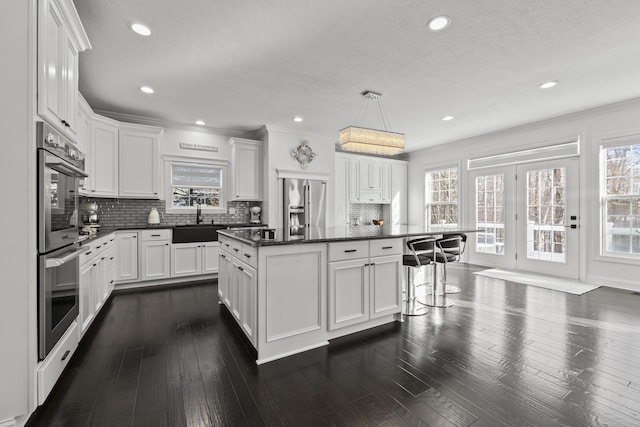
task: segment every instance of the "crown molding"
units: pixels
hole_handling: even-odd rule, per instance
[[[122,122],[141,124],[159,127],[164,127],[174,129],[205,133],[228,137],[232,137],[250,139],[255,139],[260,129],[260,128],[249,131],[243,131],[191,124],[136,115],[103,110],[95,110],[95,113]]]

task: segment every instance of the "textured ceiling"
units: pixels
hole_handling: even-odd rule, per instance
[[[74,0],[93,48],[80,57],[80,90],[94,109],[189,124],[200,118],[210,127],[243,131],[253,130],[264,124],[322,134],[337,140],[337,131],[350,124],[381,128],[374,101],[367,101],[363,119],[362,90],[381,91],[389,130],[405,133],[407,150],[411,151],[640,96],[640,1],[636,0],[439,0],[232,0]],[[424,26],[431,17],[444,14],[452,18],[451,26],[434,34]],[[147,24],[154,34],[146,39],[129,31],[128,24],[137,21]],[[558,87],[541,91],[537,85],[548,80],[559,80]],[[156,94],[146,96],[137,89],[144,84],[155,88]],[[293,115],[304,116],[304,123],[292,123]],[[444,115],[456,116],[452,121],[442,122]]]

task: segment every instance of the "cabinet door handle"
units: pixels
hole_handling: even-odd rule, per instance
[[[168,242],[167,244],[166,242],[165,246],[169,246]]]
[[[84,254],[87,255],[88,255],[92,253],[92,251],[89,251]]]
[[[371,263],[367,265],[373,266],[377,265],[375,263]]]
[[[70,350],[66,350],[68,351],[65,351],[64,355],[62,356],[61,361],[63,361],[69,356]]]
[[[158,234],[152,234],[151,237],[159,237],[162,235]]]
[[[245,257],[250,258],[251,258],[251,255],[247,254],[244,254]]]
[[[110,260],[114,260],[114,257],[111,257]]]
[[[241,267],[239,266],[237,267],[240,271],[244,271],[245,270]]]
[[[107,257],[102,257],[101,260],[103,260]]]
[[[385,246],[381,248],[384,250],[389,249],[393,249],[393,246]]]
[[[345,253],[352,253],[358,251],[355,249],[351,249],[347,250],[344,250]]]
[[[234,248],[232,249],[236,252],[240,251],[238,250],[240,249]]]
[[[226,256],[222,254],[220,254],[221,257],[226,259]]]
[[[98,247],[97,245],[96,250],[101,248],[103,246],[101,245],[99,246]]]
[[[366,267],[370,265],[372,264],[369,263],[364,264],[365,268]]]

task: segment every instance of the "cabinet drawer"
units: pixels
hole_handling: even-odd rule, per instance
[[[243,245],[242,243],[234,239],[229,239],[228,244],[229,242],[229,246],[228,249],[231,254],[232,255],[238,258],[242,258],[242,253]]]
[[[70,360],[78,344],[78,324],[74,321],[66,332],[37,370],[38,396],[38,404],[43,404],[51,390],[57,381],[66,366]]]
[[[168,240],[171,240],[172,236],[172,229],[159,229],[157,230],[143,230],[141,233],[141,237],[142,241]]]
[[[360,203],[380,203],[382,200],[382,191],[380,190],[362,190],[361,188],[360,193]]]
[[[92,260],[110,247],[114,247],[114,239],[113,235],[109,235],[111,236],[102,237],[89,243],[83,244],[82,247],[84,250],[79,256],[79,265],[82,266],[88,262]]]
[[[225,236],[219,235],[218,240],[220,244],[220,250],[231,253],[231,239]]]
[[[402,239],[382,239],[380,240],[371,240],[370,242],[369,251],[370,257],[382,256],[399,254],[403,253]]]
[[[338,242],[329,244],[329,261],[338,261],[362,258],[369,258],[369,241],[350,241],[348,242]]]
[[[246,244],[243,244],[241,260],[253,267],[257,267],[257,248],[251,246]]]

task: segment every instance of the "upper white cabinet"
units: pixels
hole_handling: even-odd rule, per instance
[[[119,128],[118,149],[118,181],[120,197],[159,199],[158,178],[158,143],[164,129],[156,127],[121,123]]]
[[[339,226],[349,224],[349,189],[347,185],[344,184],[348,182],[349,172],[349,160],[343,157],[336,156],[335,163],[335,205],[336,210],[335,223]]]
[[[91,119],[91,131],[90,135],[89,148],[85,154],[88,162],[88,170],[89,176],[85,181],[84,187],[80,189],[82,193],[92,196],[111,197],[118,197],[118,134],[119,122],[96,115]]]
[[[40,0],[38,9],[38,114],[49,123],[76,142],[79,133],[78,114],[78,57],[80,52],[91,48],[89,41],[83,28],[72,0]]]
[[[231,138],[229,142],[231,150],[231,191],[229,200],[242,201],[258,201],[262,200],[262,142],[237,138]]]

